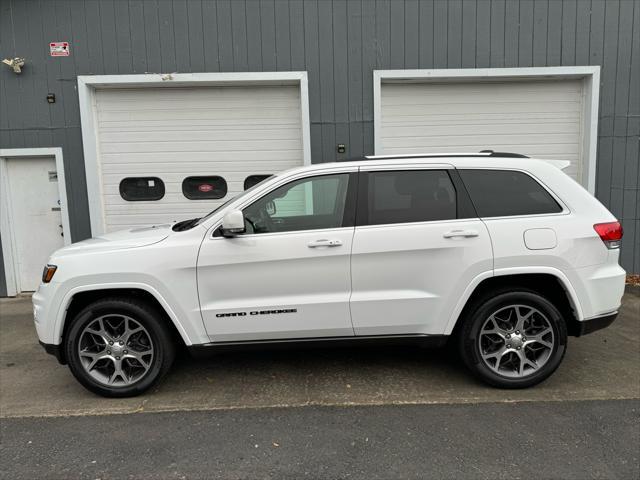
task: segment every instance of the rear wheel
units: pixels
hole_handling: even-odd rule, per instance
[[[546,298],[532,291],[522,291],[500,292],[491,297],[486,297],[475,304],[466,315],[460,337],[460,352],[467,367],[481,379],[492,386],[507,388],[523,388],[535,385],[549,377],[557,368],[561,362],[566,350],[567,338],[566,325],[557,308]]]
[[[100,395],[111,397],[124,397],[138,395],[152,386],[167,372],[173,361],[175,352],[170,333],[160,312],[143,302],[135,299],[117,298],[110,298],[90,304],[77,315],[71,325],[65,340],[66,355],[71,371],[84,387]]]

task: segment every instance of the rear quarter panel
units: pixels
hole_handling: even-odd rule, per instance
[[[494,218],[483,218],[490,232],[494,253],[494,274],[498,275],[520,271],[558,272],[557,277],[564,277],[569,284],[568,289],[574,292],[579,319],[587,318],[615,310],[620,304],[620,279],[624,272],[618,265],[618,251],[608,250],[594,229],[593,224],[616,221],[615,217],[594,197],[584,188],[557,168],[542,160],[524,159],[497,159],[488,161],[488,168],[521,170],[532,176],[553,194],[563,207],[564,211],[557,214]],[[549,248],[536,249],[528,248],[525,241],[525,232],[531,229],[552,229],[558,241]],[[478,168],[471,161],[463,160],[457,168]]]

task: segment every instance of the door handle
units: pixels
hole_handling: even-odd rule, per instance
[[[308,245],[309,248],[328,247],[334,247],[341,246],[343,241],[337,240],[319,239],[321,240],[317,240],[309,242]]]
[[[468,238],[475,237],[479,236],[479,235],[478,231],[474,230],[453,230],[445,233],[443,235],[444,238],[452,238],[461,237]]]

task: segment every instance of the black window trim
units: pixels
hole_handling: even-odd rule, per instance
[[[270,189],[264,192],[259,196],[236,207],[237,210],[243,211],[254,203],[278,189],[291,183],[318,177],[322,177],[338,175],[348,175],[348,182],[342,225],[338,227],[328,228],[322,228],[281,232],[255,233],[249,233],[241,234],[236,238],[246,238],[263,237],[277,235],[282,235],[330,230],[355,227],[356,217],[357,196],[359,183],[359,173],[357,169],[349,170],[329,172],[314,172],[310,175],[303,175],[293,178],[289,178]],[[222,218],[212,226],[212,238],[228,240],[226,237],[222,236],[220,229],[222,225]]]
[[[465,186],[456,168],[446,170],[448,173],[456,194],[456,208],[457,218],[452,220],[462,220],[475,219],[479,218],[477,211]]]
[[[355,227],[361,227],[402,226],[411,225],[463,221],[467,221],[479,218],[470,197],[459,176],[455,168],[441,165],[435,166],[423,165],[419,165],[408,167],[389,165],[389,168],[360,170],[358,184],[358,194],[356,208],[356,216]],[[368,213],[368,208],[363,208],[359,206],[366,206],[369,200],[368,191],[369,182],[368,175],[373,173],[386,172],[404,172],[407,171],[443,171],[447,173],[454,189],[456,197],[456,218],[435,220],[424,220],[412,222],[373,224],[369,224]],[[459,212],[460,208],[463,209],[463,213]]]
[[[486,219],[504,219],[527,218],[568,215],[572,212],[569,208],[555,192],[551,189],[538,177],[533,174],[529,171],[518,168],[506,167],[478,167],[457,167],[456,170],[476,170],[511,171],[519,172],[528,176],[543,188],[557,203],[561,207],[561,211],[552,213],[544,213],[498,216],[491,216],[477,217],[483,220]],[[463,185],[462,179],[458,172],[456,172]],[[469,194],[469,200],[473,203]]]
[[[165,197],[166,191],[166,187],[164,181],[160,178],[156,176],[129,176],[120,180],[118,187],[120,196],[122,199],[128,202],[154,201],[158,201]],[[123,189],[123,183],[129,180],[138,180],[143,179],[148,181],[151,180],[158,183],[161,187],[161,194],[157,195],[152,198],[127,198],[126,194]]]

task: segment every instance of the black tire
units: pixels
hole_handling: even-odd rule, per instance
[[[90,304],[80,311],[71,322],[64,339],[64,347],[70,370],[79,382],[87,389],[99,395],[106,397],[131,397],[141,394],[157,383],[167,372],[171,366],[175,357],[175,345],[164,316],[157,309],[138,299],[121,297],[112,297],[103,299]],[[103,315],[126,315],[144,327],[148,333],[151,340],[154,351],[148,371],[134,383],[124,386],[111,386],[105,385],[92,377],[82,364],[78,350],[81,334],[87,326]]]
[[[531,387],[547,379],[559,366],[566,352],[567,340],[567,333],[566,324],[559,311],[548,299],[533,291],[522,289],[508,291],[504,290],[491,293],[477,300],[467,310],[462,320],[463,324],[458,339],[458,346],[460,354],[465,364],[473,374],[489,385],[500,388],[514,389]],[[522,305],[536,309],[547,319],[553,332],[554,343],[543,365],[537,370],[523,377],[514,377],[500,374],[488,366],[482,358],[480,342],[480,331],[487,320],[492,314],[513,305]]]

